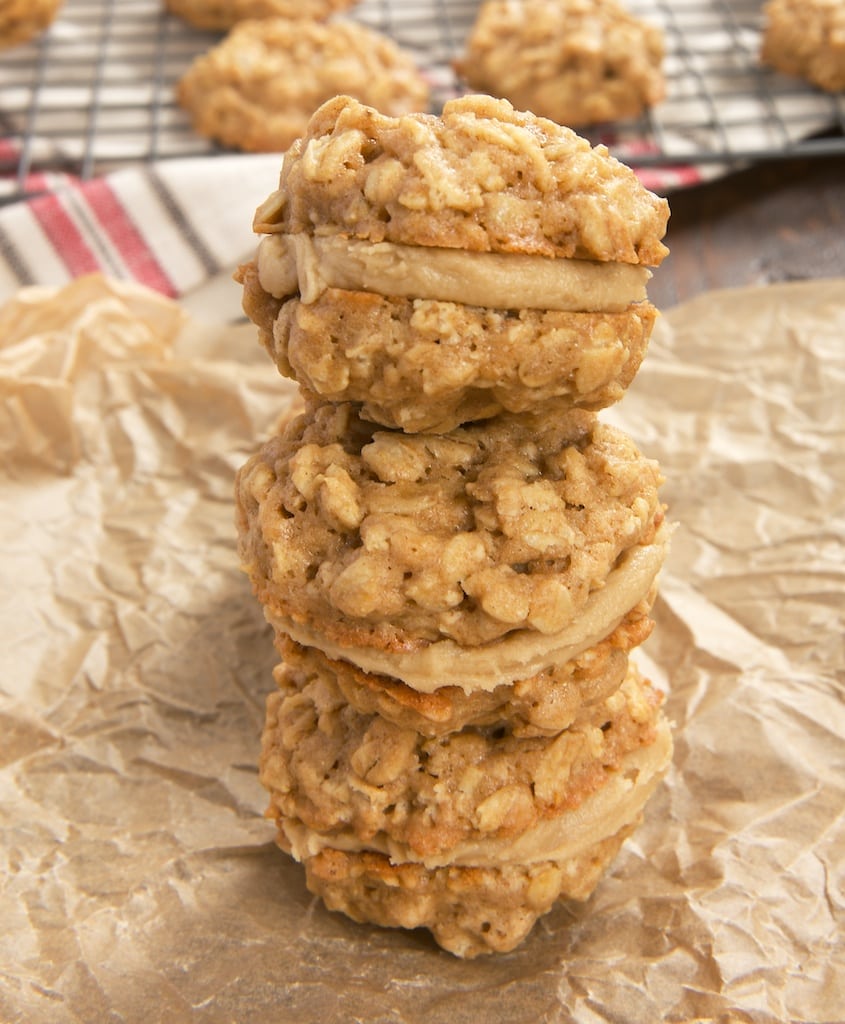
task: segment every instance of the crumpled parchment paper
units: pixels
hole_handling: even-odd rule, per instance
[[[845,755],[845,279],[712,293],[670,311],[659,321],[647,359],[624,402],[606,414],[663,464],[670,515],[679,523],[656,610],[657,626],[639,662],[666,689],[677,742],[673,768],[647,809],[646,819],[587,904],[560,904],[514,953],[464,963],[439,950],[426,935],[358,925],[327,911],[305,891],[301,869],[275,848],[256,769],[263,704],[275,658],[261,612],[237,566],[232,507],[232,475],[296,392],[277,375],[249,327],[213,327],[154,294],[93,276],[56,291],[29,289],[0,310],[0,457],[2,464],[0,643],[0,1020],[33,1024],[60,1022],[360,1022],[402,1024],[485,1022],[842,1021],[845,1016]]]

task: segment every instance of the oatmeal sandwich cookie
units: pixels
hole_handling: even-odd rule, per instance
[[[440,945],[462,957],[512,949],[558,898],[587,899],[622,843],[640,821],[644,805],[667,769],[672,747],[668,724],[659,709],[660,698],[635,671],[621,688],[592,718],[550,740],[518,741],[468,730],[436,743],[400,729],[392,733],[377,716],[347,723],[348,707],[318,681],[306,686],[278,674],[281,690],[270,697],[262,747],[261,778],[271,797],[267,815],[277,823],[277,844],[305,865],[308,887],[332,909],[342,910],[354,919],[392,926],[429,928]]]
[[[165,0],[165,5],[168,10],[197,28],[214,31],[226,31],[240,21],[278,17],[297,19],[309,19],[318,20],[327,18],[332,14],[352,7],[358,0]]]
[[[306,394],[322,400],[360,402],[370,420],[408,431],[445,431],[470,420],[539,407],[541,403],[597,409],[619,400],[642,360],[656,314],[645,293],[650,269],[663,259],[668,206],[641,185],[631,170],[565,128],[486,96],[469,96],[447,103],[441,115],[388,117],[344,95],[321,106],[284,158],[279,187],[257,210],[253,228],[263,236],[255,260],[240,269],[245,309],[281,372],[296,377]]]
[[[276,675],[278,689],[268,700],[260,778],[270,794],[271,815],[278,820],[296,820],[330,844],[349,841],[388,853],[395,862],[417,861],[433,867],[459,862],[484,865],[491,850],[528,844],[606,783],[629,753],[654,742],[661,698],[631,665],[623,684],[604,700],[582,708],[568,727],[552,737],[516,737],[504,723],[488,728],[469,727],[442,737],[427,737],[392,723],[375,714],[362,714],[348,704],[330,674],[299,671],[293,664],[284,664]]]
[[[617,690],[627,674],[630,652],[648,638],[654,626],[649,614],[656,594],[656,587],[622,619],[606,638],[567,661],[549,665],[533,675],[487,689],[468,692],[458,685],[446,685],[430,692],[421,692],[394,678],[361,670],[349,661],[331,659],[316,648],[299,645],[282,632],[276,633],[276,646],[284,664],[304,678],[312,676],[325,677],[351,707],[363,714],[376,714],[388,722],[428,737],[444,736],[468,726],[497,728],[506,722],[509,733],[518,737],[554,735],[569,727],[583,710],[603,701]]]
[[[527,109],[565,125],[576,126],[635,117],[664,98],[665,84],[662,69],[664,46],[662,30],[632,15],[615,0],[486,0],[479,9],[462,58],[456,62],[456,70],[473,89],[505,97],[521,109]]]
[[[446,431],[464,422],[489,418],[501,411],[520,412],[546,405],[598,410],[619,400],[639,369],[657,313],[648,301],[639,301],[620,311],[597,313],[533,309],[505,309],[329,288],[308,304],[298,296],[278,300],[263,289],[258,261],[240,268],[244,309],[259,328],[259,338],[282,374],[295,379],[308,398],[360,403],[363,415],[376,422],[410,432]],[[262,263],[272,249],[261,248]]]
[[[327,23],[280,18],[240,21],[219,44],[195,60],[177,84],[177,100],[189,113],[196,131],[229,147],[252,152],[284,151],[305,129],[310,115],[319,105],[342,89],[395,115],[428,109],[429,86],[411,57],[389,38],[356,22],[339,20]]]
[[[392,863],[387,855],[367,850],[351,851],[329,847],[301,855],[309,891],[321,898],[328,909],[341,912],[356,922],[407,929],[428,928],[439,946],[461,958],[470,959],[486,954],[510,952],[525,939],[539,918],[549,912],[558,900],[587,900],[639,820],[637,816],[611,836],[589,842],[582,848],[555,859],[522,864],[508,863],[497,866],[479,867],[457,865],[432,869],[416,863]],[[281,831],[277,843],[290,854],[292,845]],[[657,773],[652,773],[648,783],[650,787]]]
[[[831,92],[845,90],[845,0],[770,0],[763,8],[765,19],[761,51],[762,62],[785,74],[803,78],[819,88]]]
[[[626,435],[580,410],[560,415],[506,415],[444,434],[407,434],[379,429],[348,405],[318,405],[292,421],[281,435],[268,442],[239,472],[236,498],[241,562],[273,628],[299,642],[368,672],[392,677],[423,693],[454,685],[469,693],[536,675],[550,665],[570,660],[604,640],[649,593],[665,556],[667,532],[657,491],[662,480],[657,464],[643,457]]]

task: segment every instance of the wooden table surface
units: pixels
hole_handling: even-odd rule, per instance
[[[649,298],[663,310],[709,289],[787,281],[797,279],[845,276],[845,155],[802,159],[780,159],[751,166],[707,184],[668,195],[671,214],[666,240],[671,252],[649,283]]]

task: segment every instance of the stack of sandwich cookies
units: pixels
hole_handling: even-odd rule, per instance
[[[329,905],[365,922],[429,929],[442,946],[461,956],[513,948],[560,896],[585,899],[638,820],[672,753],[658,694],[628,659],[652,628],[649,614],[667,544],[658,468],[624,433],[600,421],[595,411],[619,399],[639,366],[655,314],[645,295],[646,267],[663,259],[667,205],[641,187],[632,172],[567,129],[476,95],[448,103],[441,116],[386,117],[343,96],[324,105],[285,157],[279,189],[256,212],[256,229],[265,236],[254,261],[240,270],[245,306],[280,369],[300,381],[306,406],[241,469],[236,490],[241,559],[276,636],[281,661],[268,705],[260,770],[281,846],[304,864],[309,887]]]

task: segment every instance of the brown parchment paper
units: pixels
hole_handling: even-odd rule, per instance
[[[0,311],[0,456],[2,463],[0,638],[0,1019],[4,1022],[256,1022],[471,1022],[842,1021],[845,1017],[845,826],[845,279],[708,294],[663,316],[637,380],[622,404],[607,414],[663,464],[671,516],[679,523],[642,664],[666,690],[676,738],[675,764],[635,833],[587,905],[560,904],[512,954],[464,963],[437,949],[426,935],[361,926],[326,911],[305,890],[301,870],[275,848],[256,771],[259,735],[274,653],[258,607],[236,565],[231,494],[233,471],[268,432],[294,390],[278,377],[249,328],[215,327],[136,287],[85,277],[60,292],[27,290]]]

